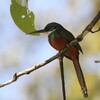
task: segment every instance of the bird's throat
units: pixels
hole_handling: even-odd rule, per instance
[[[50,31],[49,38],[54,39],[56,39],[62,36],[58,33],[56,32],[58,31],[54,30],[51,32]]]

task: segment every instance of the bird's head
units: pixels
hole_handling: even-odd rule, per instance
[[[47,24],[44,29],[35,31],[36,32],[31,32],[34,33],[42,33],[49,32],[53,31],[57,29],[58,31],[62,26],[61,25],[55,22],[53,22],[48,24]]]
[[[47,31],[52,31],[60,28],[61,26],[61,25],[55,22],[53,22],[48,24],[47,24],[45,28],[43,29]]]

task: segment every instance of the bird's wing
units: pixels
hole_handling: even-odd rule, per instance
[[[73,41],[75,38],[72,33],[66,30],[64,30],[60,32],[62,37],[64,38],[69,42]],[[77,48],[83,53],[81,46],[79,44],[78,42],[77,45],[74,46]]]
[[[71,32],[70,32],[66,30],[63,30],[60,32],[62,37],[64,38],[69,42],[70,42],[75,39]]]

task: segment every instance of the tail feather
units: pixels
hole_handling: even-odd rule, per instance
[[[80,66],[79,59],[78,58],[74,60],[73,61],[73,62],[77,76],[78,80],[84,95],[84,97],[88,97],[88,93],[85,81],[83,74],[83,73]]]

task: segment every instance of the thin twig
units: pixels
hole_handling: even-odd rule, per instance
[[[29,74],[37,69],[38,69],[49,63],[54,60],[58,58],[60,55],[58,52],[57,54],[47,60],[42,63],[36,65],[30,68],[24,70],[20,72],[14,74],[13,78],[10,80],[1,84],[0,83],[0,87],[3,87],[14,82],[20,77],[23,75]]]
[[[87,34],[87,33],[91,32],[92,29],[99,20],[100,18],[100,10],[98,13],[90,23],[83,31],[77,38],[78,42],[82,40]]]
[[[100,63],[100,60],[95,60],[95,63]]]
[[[66,100],[66,96],[65,85],[64,72],[63,60],[63,56],[60,56],[59,59],[60,68],[61,74],[62,88],[63,96],[63,100]]]
[[[45,61],[44,62],[34,66],[30,68],[24,70],[20,72],[14,74],[13,78],[10,80],[1,84],[0,83],[0,87],[1,87],[5,86],[14,82],[20,77],[23,75],[28,74],[29,74],[39,68],[40,68],[54,60],[60,57],[60,54],[63,54],[67,51],[78,42],[82,41],[84,37],[85,37],[87,33],[91,32],[91,31],[93,27],[98,21],[100,18],[100,10],[96,16],[92,21],[84,30],[80,35],[66,46],[67,47],[62,50],[60,51],[62,52],[58,53],[49,59]]]

